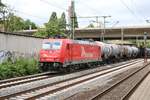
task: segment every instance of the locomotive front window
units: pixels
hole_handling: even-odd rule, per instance
[[[61,48],[61,42],[57,41],[59,42],[49,42],[43,43],[42,48],[45,49],[57,50]]]
[[[59,42],[53,42],[53,43],[52,49],[56,49],[54,50],[59,49],[61,48],[61,43]]]
[[[51,47],[51,43],[49,42],[45,43],[42,45],[43,50],[44,49],[50,49]]]

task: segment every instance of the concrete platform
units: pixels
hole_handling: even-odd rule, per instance
[[[149,74],[140,85],[130,97],[129,100],[150,100],[150,72]],[[150,67],[150,65],[148,66]],[[148,69],[150,70],[150,68]]]

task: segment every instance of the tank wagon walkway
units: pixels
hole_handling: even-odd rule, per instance
[[[138,85],[138,87],[130,97],[129,100],[150,100],[150,72],[147,77],[144,79],[140,85],[139,87]],[[150,64],[149,66],[149,72],[150,70]]]

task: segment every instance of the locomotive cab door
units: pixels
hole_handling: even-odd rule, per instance
[[[71,44],[67,44],[67,56],[66,54],[67,58],[67,61],[70,65],[72,62],[72,45]]]

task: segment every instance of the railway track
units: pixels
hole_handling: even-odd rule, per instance
[[[108,88],[107,88],[101,92],[97,94],[90,98],[92,100],[127,100],[129,97],[140,84],[146,77],[149,73],[148,66],[150,64],[148,64],[144,65],[145,66],[139,68],[135,71],[134,71],[129,74],[125,76],[117,82],[114,84],[113,84]]]
[[[30,82],[35,81],[36,81],[48,78],[55,76],[56,76],[56,73],[58,72],[53,72],[55,71],[51,72],[53,71],[49,72],[46,72],[38,74],[25,76],[21,77],[14,78],[3,80],[0,81],[0,89],[7,87],[11,87],[12,86],[21,84]],[[62,75],[64,75],[63,73]]]
[[[94,72],[85,74],[72,77],[53,82],[46,84],[41,85],[36,87],[32,86],[34,87],[31,86],[31,88],[24,90],[13,93],[7,94],[3,95],[5,94],[0,94],[0,99],[29,99],[27,100],[35,99],[46,96],[46,95],[50,94],[55,93],[64,89],[69,88],[75,85],[80,84],[89,80],[99,77],[108,73],[110,73],[127,67],[135,64],[140,63],[138,62],[142,60],[137,60],[131,63],[126,64],[121,66],[109,68],[107,69]],[[10,87],[4,87],[6,88],[0,89],[0,91],[1,91],[6,89]],[[44,79],[43,80],[44,82]]]
[[[20,77],[14,78],[3,80],[0,81],[0,89],[7,87],[8,87],[21,84],[30,82],[38,80],[45,79],[51,77],[56,76],[56,72],[43,72],[45,73],[34,74],[36,75],[31,75]]]

